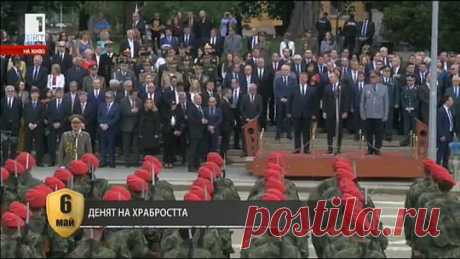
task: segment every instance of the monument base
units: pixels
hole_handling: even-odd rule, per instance
[[[353,163],[359,178],[400,179],[406,179],[411,180],[415,178],[424,176],[422,160],[413,158],[413,154],[398,152],[387,152],[383,151],[381,156],[367,155],[367,151],[361,150],[343,152],[340,156],[350,159]],[[286,176],[291,177],[304,177],[321,178],[335,176],[332,166],[336,157],[331,154],[327,154],[326,150],[317,150],[309,154],[295,154],[285,151],[281,151],[282,155],[280,162],[286,170]],[[257,155],[252,163],[248,164],[248,171],[254,175],[259,176],[263,176],[266,165],[269,152],[263,152]]]

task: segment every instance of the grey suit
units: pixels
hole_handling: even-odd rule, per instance
[[[361,96],[360,107],[360,113],[362,120],[371,119],[380,119],[385,122],[388,118],[389,102],[388,90],[386,85],[378,83],[376,86],[376,91],[374,91],[373,86],[370,84],[365,85]]]
[[[136,163],[138,158],[138,132],[139,112],[142,107],[142,103],[141,99],[137,98],[134,99],[134,103],[132,104],[129,97],[124,97],[121,101],[120,105],[121,115],[120,131],[122,132],[122,143],[125,160],[126,164]],[[132,108],[136,107],[138,111],[133,113]]]
[[[225,38],[224,45],[224,52],[225,54],[230,53],[240,53],[240,52],[242,48],[242,41],[241,36],[235,34],[235,35],[232,36],[230,35]]]
[[[384,129],[384,122],[388,120],[389,102],[388,89],[386,85],[379,83],[375,85],[365,85],[361,96],[360,107],[360,111],[361,119],[366,121],[366,131],[368,147],[368,154],[380,154],[380,149],[382,145]]]
[[[91,137],[90,137],[89,133],[85,131],[81,131],[76,140],[76,134],[72,131],[67,131],[62,134],[59,145],[58,156],[58,162],[59,166],[67,166],[69,162],[78,159],[80,159],[83,154],[88,153],[92,153]],[[75,142],[77,143],[76,150],[76,154],[75,151]]]

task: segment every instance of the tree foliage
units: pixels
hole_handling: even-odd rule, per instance
[[[290,17],[294,8],[295,1],[241,1],[239,5],[243,15],[247,17],[257,17],[265,11],[269,17],[279,19],[283,21],[283,27],[289,27]]]
[[[407,42],[417,49],[430,49],[431,43],[431,27],[432,3],[423,1],[404,1],[400,2],[378,1],[371,1],[372,7],[384,11],[385,38],[393,42]],[[438,44],[440,50],[447,50],[460,51],[460,44],[457,43],[460,36],[460,6],[458,2],[452,1],[439,1],[439,23]]]

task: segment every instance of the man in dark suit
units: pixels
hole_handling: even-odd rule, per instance
[[[51,100],[48,104],[46,113],[46,117],[48,122],[49,135],[48,136],[48,149],[50,160],[50,166],[54,166],[56,163],[56,156],[57,146],[60,137],[64,131],[66,126],[65,123],[65,115],[66,117],[65,108],[63,102],[63,98],[64,92],[62,88],[57,88],[55,91],[55,99]]]
[[[66,131],[71,129],[70,124],[69,117],[75,113],[79,104],[78,93],[78,83],[75,81],[73,81],[69,83],[69,92],[65,93],[63,99],[63,103],[65,111],[65,129]]]
[[[375,26],[374,22],[370,21],[369,18],[369,13],[365,12],[364,14],[363,21],[360,22],[358,28],[358,39],[359,45],[358,53],[360,53],[364,44],[368,44],[368,45],[372,46],[374,33],[375,33]]]
[[[219,100],[218,95],[215,88],[215,84],[214,81],[208,81],[206,84],[206,88],[204,92],[202,92],[202,102],[204,105],[202,106],[207,106],[209,102],[209,99],[212,97],[216,98],[217,103],[219,103]]]
[[[103,103],[105,99],[104,91],[102,88],[102,84],[101,80],[97,78],[93,82],[93,90],[89,92],[87,92],[88,94],[88,101],[94,104],[96,108],[96,110],[98,110],[101,103]]]
[[[274,77],[273,70],[269,67],[265,67],[265,60],[262,58],[258,58],[256,62],[256,67],[254,72],[256,79],[256,83],[258,87],[258,91],[262,98],[263,106],[262,113],[259,120],[261,128],[266,128],[267,118],[267,109],[269,108],[273,109],[273,93],[273,83]],[[273,114],[269,112],[268,114],[271,119]]]
[[[177,148],[176,149],[177,154],[182,158],[182,165],[185,165],[187,158],[187,147],[189,142],[188,135],[188,109],[191,104],[187,99],[187,94],[184,92],[179,92],[179,103],[176,108],[176,117],[177,121],[174,130],[175,130],[174,134],[176,137]]]
[[[27,69],[26,78],[26,84],[29,90],[33,86],[37,86],[40,90],[42,93],[46,91],[45,90],[47,86],[47,81],[48,71],[45,66],[42,65],[42,60],[43,60],[42,56],[38,55],[35,55],[33,59],[33,66],[31,66]]]
[[[205,141],[206,133],[208,122],[205,117],[203,109],[201,105],[202,100],[201,96],[197,94],[198,95],[194,95],[193,103],[189,105],[187,117],[188,117],[188,125],[190,140],[189,158],[188,165],[188,169],[191,173],[195,171],[199,168],[200,161],[203,157],[203,153]]]
[[[160,47],[163,48],[167,47],[175,49],[177,46],[178,42],[176,38],[176,37],[173,36],[172,33],[171,29],[167,27],[165,30],[165,36],[161,38],[160,39]]]
[[[230,101],[231,105],[231,109],[233,113],[235,119],[234,130],[234,138],[233,136],[234,143],[233,148],[236,149],[240,149],[241,133],[242,120],[241,119],[240,108],[241,100],[244,95],[246,92],[240,87],[239,82],[237,79],[232,79],[231,82],[231,87],[232,95]]]
[[[262,112],[263,105],[262,104],[262,97],[258,94],[257,93],[257,85],[255,84],[250,84],[249,86],[248,93],[242,97],[241,102],[240,108],[240,112],[242,120],[242,123],[245,124],[251,120],[259,118]],[[243,143],[243,154],[247,156],[246,146],[244,140]]]
[[[229,89],[224,89],[222,95],[222,99],[219,105],[222,112],[221,136],[222,136],[220,148],[220,152],[222,157],[226,157],[226,153],[229,147],[230,136],[234,127],[236,123],[234,114],[232,110],[230,100],[232,96],[232,91]]]
[[[210,33],[209,44],[212,46],[216,53],[216,55],[220,57],[222,55],[223,47],[223,41],[219,34],[218,30],[215,28],[213,28]]]
[[[343,132],[343,123],[347,118],[349,114],[351,101],[350,102],[351,96],[350,90],[345,83],[345,86],[339,82],[339,73],[333,72],[329,74],[329,84],[325,87],[323,95],[323,117],[326,121],[327,138],[328,148],[328,153],[331,154],[333,153],[333,140],[334,136],[338,138],[338,144],[336,148],[336,153],[341,153],[341,144]],[[336,136],[336,127],[338,127],[338,136]]]
[[[302,57],[298,54],[296,54],[295,56],[294,54],[293,61],[294,61],[292,65],[293,72],[294,72],[298,81],[299,78],[301,73],[304,72],[305,72],[306,67],[304,65],[302,61]]]
[[[257,32],[255,28],[253,28],[251,33],[253,34],[247,38],[247,47],[248,51],[252,51],[254,49],[258,47],[260,41],[259,37],[259,33]]]
[[[308,86],[308,75],[304,72],[300,74],[299,83],[299,87],[294,89],[291,92],[288,102],[289,106],[288,113],[288,117],[292,117],[294,121],[294,153],[301,153],[301,138],[302,136],[303,150],[304,153],[310,153],[310,135],[311,122],[319,107],[318,87]]]
[[[248,86],[251,84],[255,84],[257,80],[256,81],[256,77],[253,73],[253,70],[251,65],[246,65],[244,68],[243,78],[242,83],[240,86],[241,87],[244,89],[248,90]]]
[[[239,86],[243,86],[244,82],[244,75],[240,72],[241,68],[239,64],[233,64],[232,69],[232,71],[227,73],[223,81],[223,87],[231,89],[231,83],[233,79],[236,79],[238,82]]]
[[[437,163],[448,169],[448,163],[450,152],[449,147],[449,143],[453,141],[454,127],[454,122],[455,120],[453,115],[451,109],[454,103],[452,96],[444,96],[442,100],[443,105],[438,108],[437,115],[437,144],[438,148],[437,153]]]
[[[282,69],[282,75],[275,80],[274,90],[274,94],[276,105],[276,112],[277,130],[275,139],[278,140],[280,139],[280,135],[285,131],[287,134],[287,138],[291,140],[291,131],[290,118],[287,117],[288,109],[288,98],[292,89],[295,89],[297,84],[295,79],[289,76],[290,72],[290,67],[287,65],[283,65],[281,71]]]
[[[1,101],[0,108],[0,131],[6,131],[12,138],[17,138],[19,134],[20,121],[22,112],[22,104],[21,100],[17,97],[15,97],[15,91],[14,86],[8,84],[5,88],[5,97]],[[3,150],[2,155],[3,153],[2,161],[6,161],[6,159],[15,157],[16,151],[17,140],[10,139],[10,144],[8,148],[6,143],[2,143]]]
[[[55,64],[59,64],[61,69],[62,74],[66,74],[67,70],[72,67],[73,64],[72,60],[72,56],[66,52],[65,42],[63,41],[59,41],[57,45],[57,53],[54,54],[51,58],[51,65]]]
[[[92,150],[96,153],[96,141],[98,141],[97,136],[97,108],[94,102],[88,102],[88,92],[80,91],[78,95],[79,102],[76,106],[75,114],[81,115],[84,119],[84,124],[83,128],[90,134],[92,146]]]
[[[133,58],[138,57],[139,49],[140,49],[140,45],[138,41],[134,39],[134,34],[133,30],[129,29],[131,30],[127,30],[127,39],[123,40],[120,44],[119,52],[120,54],[124,52],[127,49],[129,49],[130,53],[130,57]]]
[[[101,141],[101,155],[102,161],[101,166],[109,165],[111,168],[115,168],[115,137],[117,132],[118,124],[120,117],[120,113],[119,106],[114,100],[114,93],[111,91],[107,91],[105,94],[105,102],[101,103],[98,109],[97,120],[99,128]]]
[[[153,99],[154,101],[155,106],[160,110],[162,110],[162,105],[164,97],[162,95],[162,91],[158,89],[153,81],[152,81],[147,84],[147,90],[146,92],[141,94],[140,96],[143,102],[145,102],[146,99]]]
[[[328,18],[328,14],[329,13],[326,12],[322,13],[320,18],[316,23],[316,28],[318,32],[318,46],[322,45],[321,44],[322,39],[323,40],[325,35],[327,32],[331,32],[331,24]]]
[[[43,147],[44,135],[44,126],[43,124],[45,112],[45,106],[39,99],[41,91],[36,87],[32,87],[31,92],[31,101],[24,104],[24,123],[26,127],[25,139],[26,145],[26,151],[30,153],[33,148],[36,152],[37,165],[40,166],[42,165],[42,161],[44,149]]]
[[[88,71],[81,66],[82,61],[81,57],[78,57],[78,56],[73,58],[73,66],[71,67],[67,70],[65,75],[66,87],[68,87],[68,84],[73,81],[77,81],[79,86],[83,86],[83,81],[84,77],[88,75]]]
[[[355,136],[355,140],[358,141],[360,137],[360,133],[362,137],[364,134],[365,122],[361,119],[360,112],[360,105],[361,95],[362,95],[365,84],[365,76],[363,72],[357,72],[356,78],[356,82],[352,80],[352,85],[351,83],[352,89],[352,96],[351,103],[352,101],[351,108],[353,129]]]
[[[100,56],[98,75],[102,76],[105,78],[105,82],[109,82],[113,74],[113,70],[115,66],[117,55],[116,56],[113,52],[112,41],[108,41],[110,42],[106,42],[105,46],[107,50],[105,53]]]
[[[120,128],[122,135],[122,142],[125,164],[128,167],[137,163],[138,157],[138,142],[137,135],[138,129],[137,129],[139,118],[139,112],[143,107],[141,99],[138,96],[137,90],[131,91],[129,96],[123,98],[120,103]]]
[[[208,102],[208,106],[204,110],[205,117],[208,122],[207,127],[207,137],[208,135],[207,141],[208,145],[206,149],[207,152],[217,152],[218,150],[219,139],[221,132],[221,125],[223,121],[223,115],[221,109],[217,105],[217,99],[214,97],[209,97]]]
[[[183,33],[180,37],[179,39],[179,43],[183,49],[184,48],[189,49],[190,53],[194,54],[198,44],[196,37],[191,33],[191,29],[190,26],[185,26],[184,29]]]
[[[145,35],[145,20],[143,19],[142,18],[139,13],[135,12],[134,12],[132,16],[133,24],[132,22],[132,27],[133,29],[137,29],[140,32],[141,36]]]
[[[416,85],[425,85],[428,77],[428,73],[427,64],[423,63],[422,63],[418,65],[418,71],[416,74]]]
[[[7,73],[6,83],[9,85],[17,86],[20,81],[24,81],[24,79],[22,75],[22,71],[20,69],[21,59],[20,61],[19,57],[13,57],[12,60],[13,65],[7,72]]]
[[[456,75],[454,75],[452,79],[452,87],[448,88],[444,94],[450,96],[453,100],[453,105],[451,109],[455,118],[454,123],[454,131],[458,137],[459,135],[460,137],[460,76]]]

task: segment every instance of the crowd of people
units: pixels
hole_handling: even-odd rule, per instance
[[[100,17],[95,22],[96,30],[71,35],[65,31],[47,37],[48,54],[41,56],[1,56],[1,93],[0,128],[2,135],[2,162],[20,151],[34,152],[39,166],[44,164],[44,154],[48,154],[48,165],[64,166],[75,156],[89,152],[99,153],[103,166],[115,167],[117,156],[128,166],[138,165],[140,155],[161,155],[166,169],[187,161],[189,171],[196,171],[208,152],[219,152],[224,158],[229,148],[242,149],[242,155],[246,155],[241,126],[255,119],[263,129],[276,125],[276,139],[286,136],[290,140],[294,134],[294,153],[309,153],[311,135],[318,126],[327,132],[328,153],[340,153],[344,129],[355,135],[355,141],[366,135],[369,154],[381,155],[382,139],[392,141],[394,135],[404,135],[401,146],[409,145],[411,134],[415,133],[415,120],[428,121],[430,78],[430,59],[425,52],[419,51],[403,60],[401,56],[372,41],[376,27],[367,14],[362,21],[355,21],[353,15],[345,23],[339,35],[345,39],[341,45],[332,35],[331,25],[326,13],[322,15],[316,25],[317,34],[310,31],[295,39],[287,32],[276,50],[272,51],[265,33],[252,29],[251,35],[242,37],[241,21],[227,11],[219,26],[214,26],[205,11],[200,11],[198,15],[178,13],[164,22],[156,12],[149,23],[137,12],[132,15],[132,24],[121,41],[116,43],[111,40],[110,25]],[[449,153],[448,143],[453,139],[454,133],[460,134],[460,119],[455,119],[460,112],[460,53],[441,51],[436,61],[438,102],[438,162],[446,166]],[[81,136],[82,130],[87,134],[84,146],[74,145],[75,151],[63,139],[70,143]],[[21,44],[20,36],[13,42],[3,30],[1,44]],[[72,153],[67,157],[60,153]]]

